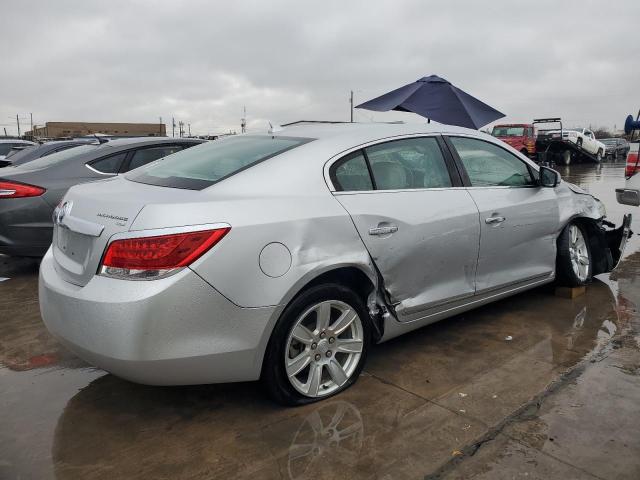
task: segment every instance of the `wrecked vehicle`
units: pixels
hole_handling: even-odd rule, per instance
[[[538,165],[491,136],[468,129],[439,125],[346,124],[291,127],[277,133],[236,136],[190,148],[113,179],[72,187],[54,212],[54,241],[41,264],[39,286],[41,311],[46,326],[63,344],[88,362],[134,382],[158,385],[192,384],[261,380],[274,399],[287,404],[303,404],[333,395],[355,383],[372,345],[461,312],[555,280],[569,286],[582,285],[616,265],[629,232],[630,216],[617,230],[606,221],[603,203],[560,179],[558,172]]]

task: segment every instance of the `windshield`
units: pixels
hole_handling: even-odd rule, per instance
[[[170,187],[200,190],[269,158],[273,157],[310,141],[309,138],[257,136],[242,135],[213,141],[170,155],[126,175],[126,178],[137,182]]]
[[[20,165],[19,167],[23,169],[34,170],[48,167],[85,153],[90,152],[99,147],[98,145],[84,145],[68,149],[48,155]]]
[[[525,136],[525,127],[519,126],[498,126],[493,128],[492,135],[498,137],[506,137]]]

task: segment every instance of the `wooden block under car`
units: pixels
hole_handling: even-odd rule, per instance
[[[555,295],[559,297],[573,299],[586,293],[586,286],[581,286],[579,287],[556,287],[555,291]]]

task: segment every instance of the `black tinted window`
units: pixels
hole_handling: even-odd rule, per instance
[[[117,174],[123,161],[127,154],[127,152],[123,152],[123,153],[107,157],[94,161],[89,164],[92,168],[102,173],[109,174]]]
[[[348,155],[339,161],[334,168],[332,176],[337,190],[342,191],[359,191],[374,190],[369,173],[364,155],[361,151],[357,151]]]
[[[180,151],[182,147],[175,145],[169,145],[165,146],[162,146],[137,150],[134,154],[129,165],[128,170],[132,170],[138,168],[158,159]]]
[[[221,180],[260,162],[311,141],[311,139],[292,137],[253,136],[241,135],[222,139],[202,144],[176,153],[166,158],[129,173],[126,178],[143,183],[179,188],[196,189],[203,189]]]

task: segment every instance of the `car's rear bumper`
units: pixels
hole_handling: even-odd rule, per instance
[[[40,306],[44,322],[51,333],[73,352],[90,363],[123,378],[145,384],[172,385],[258,380],[260,375],[262,360],[276,312],[276,307],[252,308],[241,308],[229,301],[191,270],[187,269],[164,279],[148,281],[128,281],[95,276],[83,287],[66,282],[56,272],[53,256],[49,250],[41,263],[39,284]]]

